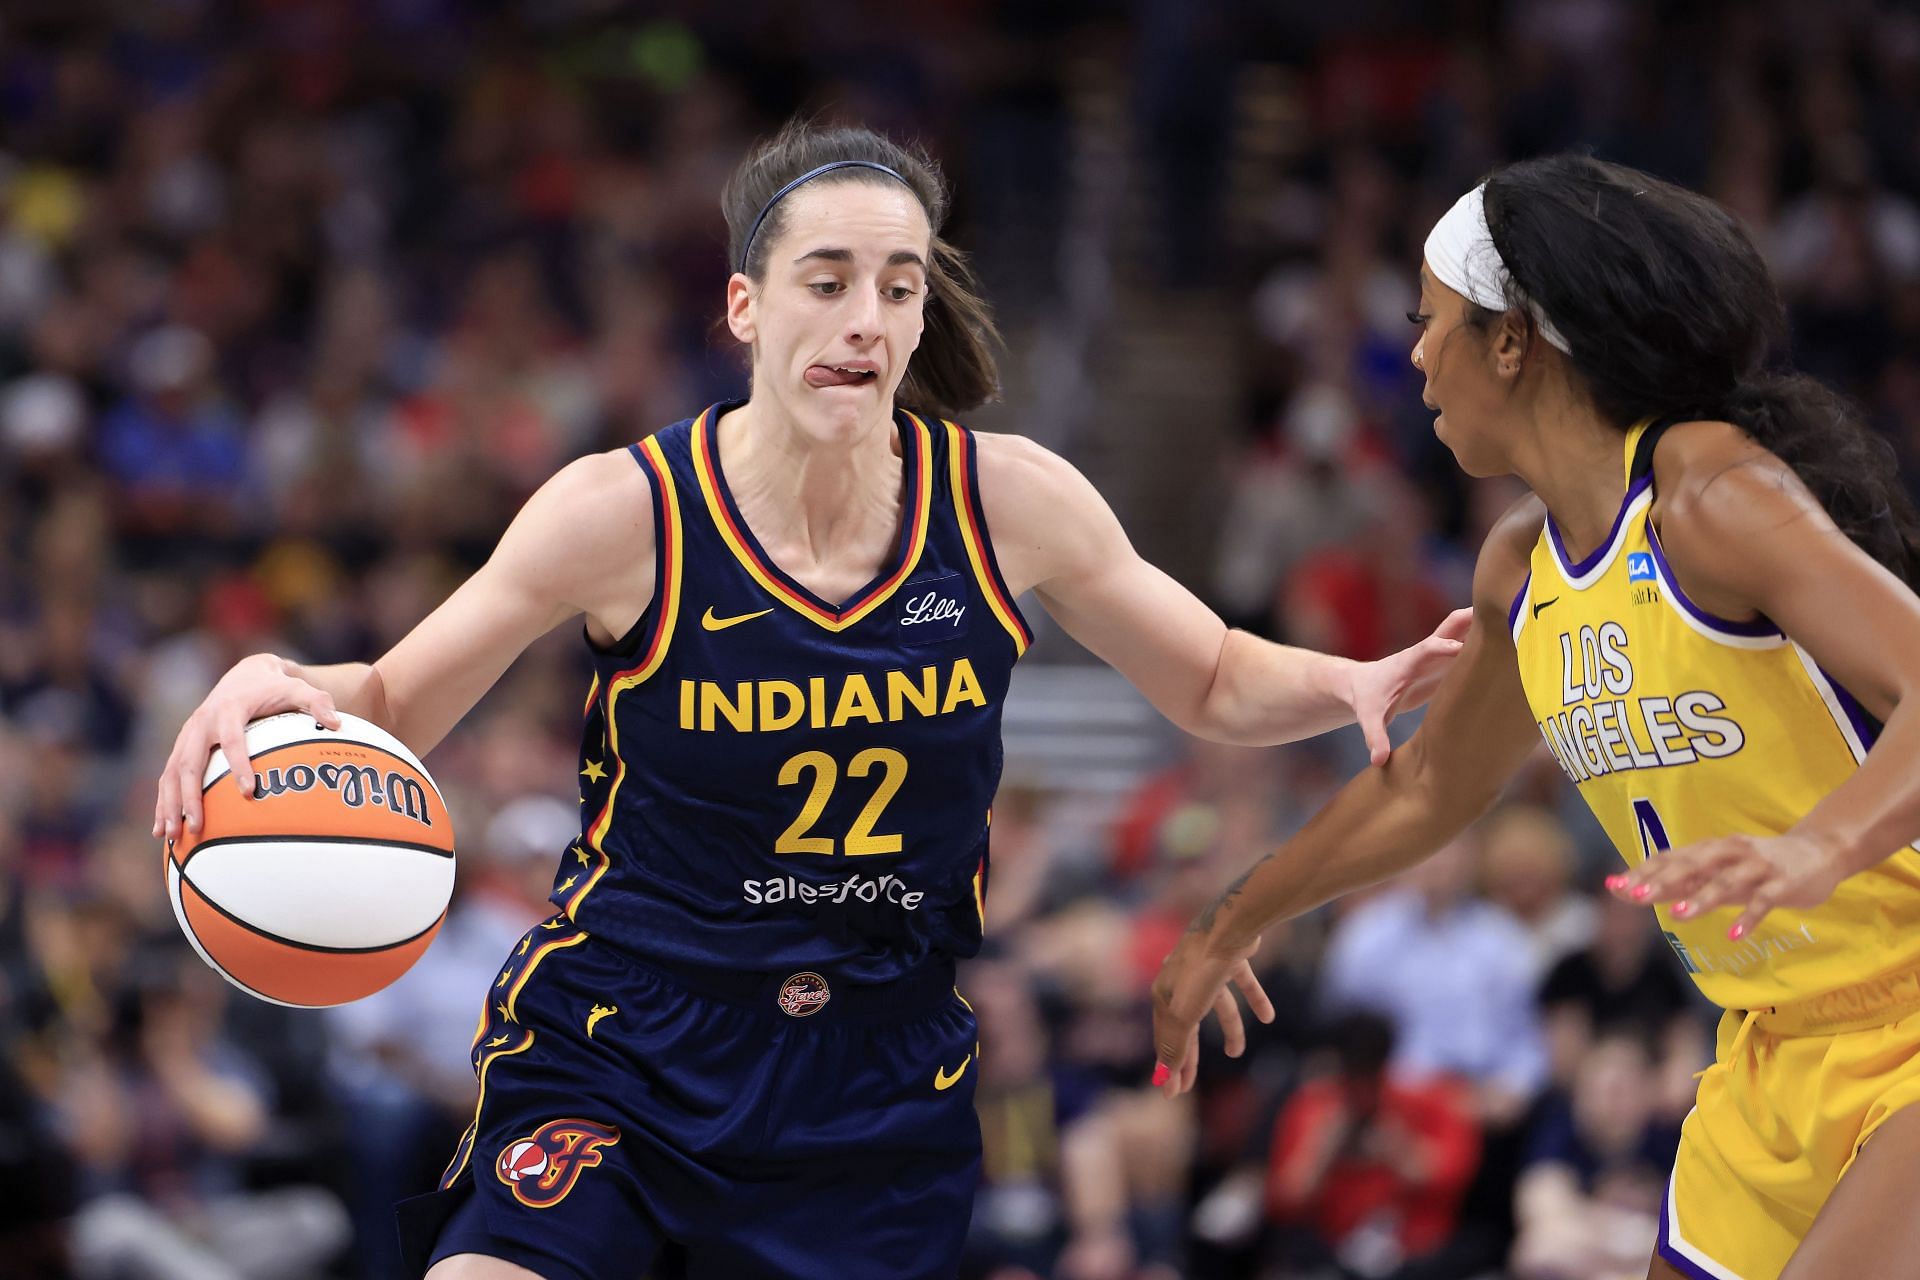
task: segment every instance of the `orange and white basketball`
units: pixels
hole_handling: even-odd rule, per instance
[[[284,713],[252,722],[245,733],[257,783],[250,799],[231,781],[225,753],[215,751],[204,778],[202,830],[170,843],[165,868],[176,919],[202,958],[235,985],[264,1000],[295,1007],[333,1006],[363,997],[394,982],[426,950],[444,919],[454,880],[453,828],[441,796],[421,762],[402,742],[369,721],[343,714],[341,730],[327,730],[305,713]]]

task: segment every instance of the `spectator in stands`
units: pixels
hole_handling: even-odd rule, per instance
[[[1395,1027],[1394,1070],[1413,1077],[1445,1073],[1460,1077],[1475,1091],[1477,1114],[1497,1126],[1517,1119],[1547,1080],[1547,1057],[1534,995],[1530,939],[1506,911],[1472,895],[1480,836],[1477,829],[1462,836],[1401,877],[1392,888],[1355,909],[1331,934],[1322,977],[1322,1002],[1332,1010],[1363,1008],[1383,1013]]]
[[[1515,1280],[1640,1280],[1653,1247],[1666,1179],[1679,1141],[1679,1124],[1660,1117],[1646,1083],[1654,1064],[1644,1033],[1617,1028],[1603,1033],[1590,1045],[1577,1068],[1570,1096],[1558,1091],[1550,1096],[1532,1130],[1525,1169],[1516,1190],[1518,1233],[1509,1265]]]
[[[1654,1072],[1645,1085],[1661,1115],[1675,1120],[1692,1107],[1695,1094],[1693,1075],[1712,1059],[1706,1009],[1645,910],[1603,894],[1599,901],[1595,936],[1590,946],[1565,957],[1548,974],[1538,994],[1549,1042],[1554,1082],[1570,1088],[1581,1063],[1600,1036],[1622,1030],[1637,1030],[1652,1036]]]
[[[80,1160],[85,1200],[73,1227],[75,1269],[88,1280],[290,1280],[316,1273],[349,1242],[349,1221],[334,1195],[318,1187],[247,1188],[245,1163],[270,1137],[273,1113],[264,1075],[246,1052],[217,1034],[227,988],[196,958],[175,950],[163,961],[143,966],[143,984],[128,992],[110,1037],[95,1051],[84,1050],[54,1102]]]
[[[1376,1014],[1350,1013],[1333,1022],[1329,1032],[1330,1070],[1302,1085],[1281,1111],[1274,1129],[1267,1187],[1270,1219],[1281,1226],[1277,1248],[1288,1274],[1334,1262],[1342,1276],[1386,1277],[1438,1250],[1454,1234],[1460,1202],[1474,1171],[1480,1148],[1470,1091],[1456,1080],[1437,1076],[1418,1080],[1388,1073],[1395,1037],[1392,1023]]]
[[[1535,979],[1543,978],[1562,958],[1591,944],[1597,926],[1598,908],[1592,896],[1574,891],[1570,883],[1575,869],[1575,848],[1563,825],[1549,812],[1534,805],[1507,805],[1483,821],[1483,848],[1479,882],[1486,898],[1514,918],[1528,934]]]

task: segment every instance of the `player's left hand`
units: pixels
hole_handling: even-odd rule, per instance
[[[1383,765],[1390,756],[1392,747],[1386,726],[1399,712],[1421,706],[1430,698],[1461,649],[1472,622],[1472,610],[1463,608],[1450,613],[1429,637],[1408,648],[1377,661],[1357,665],[1353,670],[1350,701],[1369,748],[1372,765]]]
[[[1747,936],[1774,907],[1813,907],[1826,901],[1845,876],[1830,845],[1809,836],[1789,832],[1777,836],[1733,835],[1711,839],[1655,854],[1628,872],[1608,878],[1607,887],[1617,897],[1640,903],[1672,902],[1675,918],[1692,919],[1729,904],[1746,908],[1728,931],[1732,941]]]

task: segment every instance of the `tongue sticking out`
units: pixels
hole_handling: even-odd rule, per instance
[[[804,376],[809,385],[816,388],[862,384],[870,380],[872,375],[865,373],[846,371],[826,366],[814,365],[808,367]]]

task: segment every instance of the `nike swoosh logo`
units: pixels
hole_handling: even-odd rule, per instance
[[[972,1055],[970,1053],[950,1075],[943,1069],[937,1069],[934,1086],[937,1091],[945,1091],[957,1083],[964,1073],[971,1060]]]
[[[717,618],[710,606],[701,619],[701,626],[708,631],[719,631],[766,615],[774,611],[770,607],[759,611],[725,618]]]
[[[1532,606],[1532,616],[1537,618],[1540,612],[1557,601],[1557,596],[1536,604]]]

